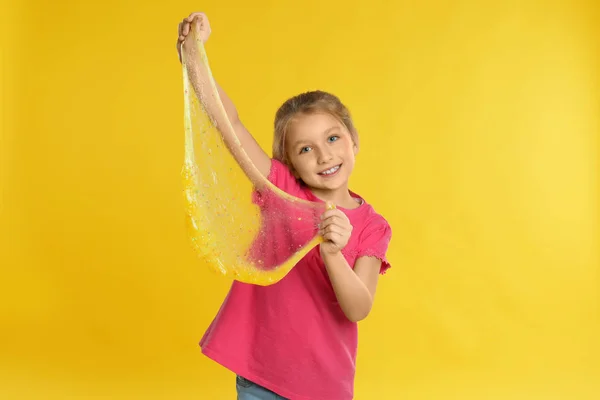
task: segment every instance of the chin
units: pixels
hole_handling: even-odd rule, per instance
[[[301,177],[299,178],[309,187],[319,190],[333,191],[338,190],[344,187],[348,182],[348,178],[347,171],[343,171],[342,174],[329,178],[324,178],[318,174],[316,177],[312,176],[310,177],[314,179],[305,179]]]
[[[319,183],[315,184],[314,188],[322,190],[333,191],[334,191],[338,190],[344,187],[343,181],[338,181],[340,182],[332,182],[324,184],[323,183]]]

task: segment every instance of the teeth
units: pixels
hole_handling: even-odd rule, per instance
[[[322,172],[320,174],[324,175],[328,175],[332,174],[338,170],[339,168],[339,166],[335,166],[337,167],[332,167],[332,168]]]

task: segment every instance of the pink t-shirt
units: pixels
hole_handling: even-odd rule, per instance
[[[339,305],[317,246],[312,250],[279,282],[270,286],[260,286],[234,282],[219,311],[201,340],[200,345],[205,355],[230,370],[286,398],[293,400],[347,400],[353,398],[357,341],[357,324],[348,320]],[[354,209],[341,209],[348,217],[353,227],[352,236],[342,252],[351,267],[360,256],[373,256],[382,260],[381,273],[385,272],[390,266],[386,258],[386,253],[391,237],[391,228],[385,219],[373,210],[362,198],[362,204]],[[309,189],[298,183],[286,166],[277,160],[273,160],[269,180],[279,188],[296,197],[312,201],[319,201]],[[260,194],[257,203],[261,205]]]

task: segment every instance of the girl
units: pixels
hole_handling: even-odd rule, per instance
[[[287,100],[276,113],[272,160],[260,147],[243,125],[232,102],[221,88],[217,86],[221,100],[242,146],[260,172],[279,188],[296,197],[311,201],[333,203],[338,207],[322,214],[319,234],[326,240],[300,261],[285,278],[276,284],[264,287],[234,282],[219,311],[200,342],[203,354],[237,374],[236,385],[239,400],[285,399],[302,400],[347,400],[353,398],[357,341],[357,322],[367,317],[372,307],[379,275],[390,267],[385,255],[391,238],[391,227],[363,198],[349,190],[348,183],[358,149],[358,136],[348,111],[336,96],[320,91],[304,93]],[[192,28],[196,35],[205,43],[211,33],[207,17],[201,13],[193,13],[179,24],[177,47],[180,59],[182,49],[193,63],[194,42],[185,40]],[[224,135],[225,142],[233,140]]]

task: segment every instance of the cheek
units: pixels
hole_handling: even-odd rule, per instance
[[[296,160],[293,165],[294,165],[295,170],[299,172],[302,172],[308,169],[309,167],[309,165],[307,163],[308,160],[304,159],[300,160]]]
[[[294,157],[294,159],[290,160],[290,163],[293,167],[294,173],[298,178],[300,174],[301,175],[309,173],[313,170],[314,166],[312,162],[312,157],[308,154],[306,154],[301,157]]]
[[[344,144],[342,152],[347,156],[345,157],[352,157],[356,155],[358,150],[356,146],[351,142]]]
[[[291,167],[291,169],[295,176],[298,177],[298,174],[303,171],[304,166],[301,160],[300,160],[295,156],[291,156],[293,157],[288,157],[288,161]]]

